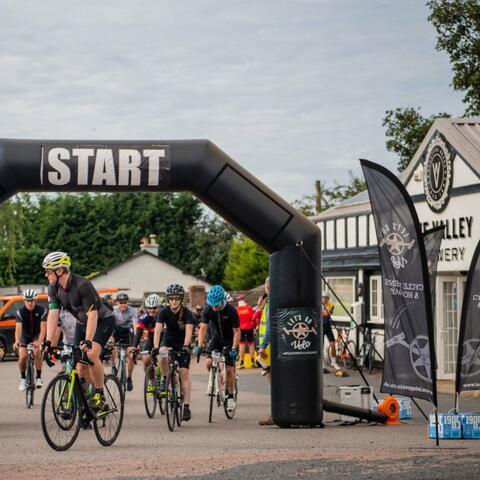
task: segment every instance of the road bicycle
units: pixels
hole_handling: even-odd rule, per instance
[[[366,328],[364,334],[364,341],[360,349],[359,354],[357,358],[357,362],[359,370],[366,369],[370,374],[372,371],[374,366],[376,349],[375,346],[376,339],[376,335],[370,328]]]
[[[26,388],[25,392],[26,396],[26,404],[27,408],[32,408],[34,401],[34,393],[36,389],[35,379],[36,375],[35,363],[34,346],[33,342],[27,345],[27,355],[25,377],[26,375]]]
[[[181,381],[179,373],[179,358],[184,354],[180,351],[176,351],[171,348],[167,350],[162,350],[158,353],[160,358],[168,358],[169,368],[166,380],[166,390],[161,392],[160,406],[164,401],[164,409],[168,427],[170,431],[174,431],[176,425],[180,427],[181,425],[183,414],[183,395]]]
[[[225,355],[229,353],[225,351],[222,352],[214,350],[211,355],[212,360],[207,387],[207,395],[209,398],[209,423],[212,423],[213,407],[214,403],[216,403],[218,408],[223,405],[225,414],[228,419],[233,419],[235,414],[238,394],[238,378],[235,372],[235,388],[234,395],[235,407],[232,409],[227,408],[227,395],[228,393],[226,377],[226,359]]]
[[[162,396],[161,387],[161,375],[159,368],[156,364],[155,360],[152,356],[145,372],[144,383],[144,401],[146,413],[149,418],[153,418],[155,415],[157,404],[158,404],[160,412],[163,416],[165,414],[166,396]],[[141,351],[140,355],[149,355],[151,351]]]
[[[339,328],[337,332],[336,343],[336,349],[337,361],[341,362],[346,369],[351,369],[354,364],[354,357],[356,350],[356,346],[354,340],[349,340],[350,328]]]
[[[113,346],[117,349],[117,358],[116,365],[112,369],[112,374],[116,375],[119,380],[122,390],[125,396],[127,388],[127,350],[130,345],[122,343],[117,343]]]
[[[104,446],[112,445],[116,441],[122,426],[124,411],[124,397],[122,388],[118,379],[113,374],[105,375],[104,384],[105,405],[99,411],[92,409],[89,404],[90,393],[82,388],[76,365],[79,361],[92,364],[78,347],[74,347],[72,353],[71,368],[53,378],[46,388],[41,407],[41,419],[42,431],[48,444],[55,450],[62,451],[69,449],[77,439],[80,429],[90,429],[92,425],[97,439]],[[49,354],[45,354],[44,358],[48,366],[54,365]],[[54,347],[53,352],[59,353],[60,349]]]

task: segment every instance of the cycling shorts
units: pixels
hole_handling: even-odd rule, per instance
[[[190,353],[183,351],[183,341],[181,345],[178,341],[173,340],[166,335],[162,338],[160,346],[170,348],[175,351],[181,353],[177,358],[178,363],[180,368],[189,368],[190,364]]]
[[[153,348],[154,334],[155,333],[151,332],[149,334],[148,332],[147,338],[143,346],[143,350],[148,351],[150,352],[152,349]]]
[[[211,353],[216,350],[217,351],[222,352],[225,347],[227,348],[228,352],[232,349],[232,343],[225,343],[219,338],[215,336],[210,340],[208,347],[208,352],[207,356],[211,358]],[[231,357],[229,353],[224,356],[226,365],[230,366],[234,366],[235,364],[234,360]]]
[[[327,325],[324,325],[323,328],[323,332],[324,336],[327,336],[327,338],[329,341],[330,342],[334,342],[335,340],[334,334],[333,333],[331,324]]]
[[[240,343],[253,343],[254,341],[254,330],[252,329],[249,329],[245,330],[241,330],[240,333]]]
[[[103,347],[107,343],[113,332],[115,321],[114,315],[98,320],[97,327],[93,338],[93,342],[97,343]],[[78,322],[75,329],[74,345],[78,346],[81,341],[85,340],[86,332],[86,326]]]
[[[31,343],[38,341],[38,338],[40,337],[36,336],[26,335],[22,333],[19,343],[20,345],[20,347],[27,347],[28,344]]]

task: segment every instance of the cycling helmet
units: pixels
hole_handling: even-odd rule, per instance
[[[183,286],[182,286],[178,284],[170,284],[166,289],[166,295],[167,297],[174,296],[181,296],[183,297],[185,293]]]
[[[129,296],[124,292],[119,292],[116,297],[116,300],[117,302],[122,301],[127,301],[129,300]]]
[[[210,306],[215,306],[217,307],[222,305],[225,301],[226,292],[225,292],[224,288],[220,285],[214,285],[209,291],[207,297],[207,304]]]
[[[328,291],[324,291],[322,294],[322,297],[330,298],[330,295]]]
[[[71,260],[67,253],[63,252],[50,252],[44,259],[41,266],[45,269],[49,269],[54,270],[62,268],[69,270],[71,266]]]
[[[28,289],[23,292],[23,299],[26,300],[36,300],[37,296],[37,292],[35,290],[31,289]]]
[[[156,308],[160,306],[161,304],[161,298],[156,294],[150,294],[145,300],[145,307],[148,308]]]

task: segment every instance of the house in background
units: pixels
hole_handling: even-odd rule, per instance
[[[163,293],[168,285],[172,283],[177,283],[183,286],[186,292],[194,291],[203,292],[211,287],[209,283],[184,271],[159,257],[158,246],[155,235],[149,235],[149,238],[143,238],[140,246],[141,250],[125,260],[90,277],[95,289],[114,287],[126,292],[133,301],[141,302],[145,295],[152,292]],[[191,301],[203,305],[204,301],[191,298]]]

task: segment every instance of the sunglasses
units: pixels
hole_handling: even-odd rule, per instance
[[[124,305],[128,303],[129,302],[123,301],[119,301],[121,302],[117,302],[121,305]]]
[[[154,311],[158,310],[158,307],[147,307],[147,310],[156,310]]]
[[[50,269],[45,269],[46,274],[49,275],[53,274],[55,271],[56,270]]]
[[[178,301],[182,301],[183,298],[180,296],[172,296],[168,297],[169,302],[171,300]]]
[[[24,300],[25,302],[30,303],[34,303],[37,301],[35,299],[27,300],[28,299]]]

